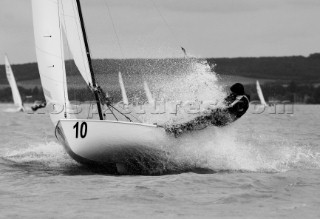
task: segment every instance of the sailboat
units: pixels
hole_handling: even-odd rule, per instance
[[[11,66],[8,59],[7,55],[5,55],[5,65],[7,78],[9,82],[11,89],[14,103],[17,107],[18,108],[5,110],[8,112],[21,112],[25,110],[23,104],[16,82]]]
[[[122,100],[123,104],[127,106],[129,105],[128,97],[127,96],[126,91],[123,80],[121,72],[120,71],[118,75],[119,77],[119,82],[121,90]]]
[[[145,92],[148,102],[150,105],[154,105],[155,101],[150,90],[148,85],[146,81],[144,81],[143,84],[144,84],[144,88]]]
[[[117,173],[127,171],[127,164],[140,162],[139,159],[148,160],[153,160],[164,155],[164,147],[170,141],[174,140],[173,136],[167,134],[163,128],[153,124],[138,123],[129,121],[105,120],[104,115],[102,111],[103,99],[100,88],[96,82],[91,61],[91,57],[81,9],[81,5],[79,0],[32,0],[33,18],[36,52],[40,76],[47,104],[51,104],[55,110],[50,115],[52,121],[55,127],[55,133],[57,138],[62,144],[69,155],[78,162],[86,165],[102,167],[109,172]],[[71,106],[68,98],[63,42],[66,39],[74,61],[83,78],[95,96],[99,119],[77,119],[76,115],[68,113]]]
[[[181,140],[167,130],[165,126],[140,122],[135,122],[115,107],[108,96],[97,83],[94,72],[81,7],[80,0],[32,0],[33,19],[36,53],[41,82],[47,104],[52,106],[53,110],[50,114],[51,121],[55,127],[55,135],[66,151],[73,159],[82,164],[101,168],[111,173],[142,173],[145,167],[151,168],[163,168],[169,162],[168,155]],[[94,95],[98,118],[87,119],[77,118],[76,108],[69,102],[64,53],[64,43],[66,41],[75,64],[86,84]],[[119,80],[122,91],[123,102],[128,102],[121,74],[119,72]],[[110,110],[115,119],[108,119],[104,109]],[[120,114],[129,121],[121,121],[117,118]],[[233,122],[238,118],[234,117]]]
[[[260,86],[258,79],[256,82],[256,87],[259,99],[262,106],[267,107],[268,105],[265,100],[263,95],[262,90]]]

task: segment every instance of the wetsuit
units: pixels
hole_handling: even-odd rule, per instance
[[[236,120],[245,114],[245,113],[249,107],[249,96],[245,94],[243,95],[237,95],[233,93],[228,96],[225,100],[226,107],[224,108],[213,109],[209,112],[204,115],[199,116],[192,120],[185,123],[172,125],[167,125],[165,128],[166,131],[175,135],[176,137],[181,134],[187,131],[200,130],[207,127],[211,125],[220,127],[225,126]]]

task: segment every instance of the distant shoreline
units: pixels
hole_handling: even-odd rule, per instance
[[[267,80],[273,80],[294,81],[298,83],[311,83],[320,84],[320,79],[319,75],[320,69],[320,53],[309,54],[309,57],[299,56],[269,57],[252,57],[230,58],[204,58],[198,60],[207,60],[208,63],[216,73],[222,76],[231,76]],[[147,69],[158,68],[161,66],[166,66],[169,70],[175,65],[178,67],[183,67],[183,63],[187,62],[188,59],[178,58],[174,58],[170,59],[93,59],[93,65],[100,69],[105,74],[114,74],[119,71],[126,72],[130,71],[132,74],[141,73],[142,70],[146,72],[142,74],[152,74],[152,72]],[[24,64],[16,64],[12,66],[16,79],[19,82],[35,80],[39,79],[39,75],[37,63],[26,63]],[[5,69],[4,65],[0,65],[0,85],[8,84],[5,74]],[[66,68],[71,72],[70,75],[77,75],[77,70],[75,69],[73,61],[68,60],[66,63]],[[141,70],[140,65],[145,69]]]
[[[311,84],[298,84],[292,81],[292,82],[284,84],[283,82],[275,82],[270,82],[260,83],[266,101],[288,101],[292,103],[316,104],[320,104],[320,86],[314,86]],[[37,100],[45,100],[41,87],[25,88],[20,86],[18,88],[24,102],[33,102]],[[70,87],[68,90],[68,95],[70,100],[83,101],[94,100],[92,94],[87,87]],[[146,99],[142,86],[132,87],[128,87],[127,92],[129,98],[133,98],[137,94],[139,94],[139,98]],[[12,102],[12,97],[11,88],[8,86],[4,88],[0,88],[0,102]],[[251,101],[259,100],[256,89],[256,84],[249,83],[244,85],[247,94],[251,95]],[[109,87],[108,92],[113,99],[115,103],[121,100],[121,91],[119,86],[115,85],[113,88]],[[233,84],[229,80],[229,85]],[[227,84],[226,87],[230,87]]]
[[[320,103],[320,53],[314,53],[307,57],[301,56],[272,57],[230,58],[207,58],[206,60],[212,71],[216,72],[221,84],[227,86],[237,82],[243,83],[254,101],[257,99],[255,81],[259,80],[266,99],[289,100],[293,102],[308,103],[312,104]],[[120,99],[120,88],[118,85],[118,72],[121,71],[127,88],[129,93],[139,92],[143,92],[143,88],[142,81],[162,75],[168,78],[178,76],[182,73],[189,72],[194,62],[198,62],[205,59],[185,58],[174,59],[97,59],[93,60],[93,64],[98,81],[100,86],[107,87],[108,91],[112,92],[116,99]],[[22,96],[33,96],[27,101],[40,100],[44,100],[40,80],[37,63],[25,63],[27,64],[11,65]],[[78,71],[73,61],[69,60],[65,64],[67,73],[68,87],[72,88],[74,94],[78,92],[86,91],[86,86]],[[12,95],[6,77],[4,64],[0,68],[0,101],[11,101]],[[83,99],[89,98],[87,94]]]

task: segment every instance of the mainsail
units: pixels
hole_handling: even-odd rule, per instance
[[[59,7],[59,0],[32,0],[33,20],[36,52],[41,82],[47,104],[54,104],[54,111],[51,115],[51,119],[55,125],[58,121],[58,120],[67,117],[65,111],[68,100],[68,95],[66,87],[66,80],[62,34],[60,30]]]
[[[7,79],[8,79],[12,92],[14,103],[16,105],[20,107],[21,108],[23,108],[22,100],[18,89],[14,75],[12,70],[8,59],[6,55],[5,56],[5,63]]]
[[[71,107],[69,103],[68,96],[64,55],[63,44],[63,29],[65,34],[67,43],[77,67],[85,81],[93,90],[97,100],[99,115],[100,119],[102,119],[101,107],[99,102],[98,91],[97,87],[93,79],[91,68],[89,61],[90,57],[89,49],[84,38],[85,36],[83,23],[80,23],[81,19],[78,1],[72,0],[32,0],[34,30],[36,47],[36,51],[40,75],[45,97],[48,104],[54,104],[54,112],[50,114],[54,125],[61,119],[71,117],[67,113]]]
[[[267,106],[267,105],[264,98],[260,85],[258,79],[256,82],[256,87],[259,99],[260,99],[261,105]]]

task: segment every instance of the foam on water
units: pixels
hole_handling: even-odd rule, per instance
[[[265,172],[280,172],[295,169],[320,169],[320,151],[315,151],[311,146],[305,145],[300,145],[287,140],[278,142],[264,141],[267,139],[256,139],[248,137],[246,138],[240,138],[236,130],[231,127],[219,128],[212,127],[201,131],[197,135],[189,134],[182,136],[180,141],[175,150],[172,157],[176,162],[180,163],[180,167],[189,169],[193,167],[213,170],[218,171],[242,171]]]
[[[232,125],[224,128],[210,127],[195,133],[187,133],[180,137],[177,145],[169,145],[170,157],[181,169],[200,168],[204,168],[212,170],[259,171],[267,172],[284,171],[296,168],[320,168],[320,161],[319,152],[313,150],[310,146],[291,141],[289,139],[275,140],[270,135],[262,136],[258,135],[258,131],[253,135],[247,134],[243,135],[239,135],[239,130]],[[152,85],[162,92],[157,96],[167,100],[184,101],[213,101],[217,103],[216,107],[223,107],[223,101],[226,96],[223,85],[219,84],[217,73],[213,72],[207,62],[190,58],[185,60],[184,68],[176,70],[177,72],[169,77],[165,77],[161,74],[157,75],[156,82]],[[176,115],[168,113],[156,115],[144,114],[143,121],[160,123],[177,123],[186,121],[200,114],[189,114],[184,111],[180,111]]]
[[[180,137],[178,143],[174,145],[168,145],[169,154],[168,155],[169,164],[162,165],[170,172],[183,172],[195,169],[203,169],[215,171],[226,171],[230,172],[237,171],[264,172],[281,172],[294,169],[320,169],[320,152],[313,150],[309,145],[296,145],[288,141],[277,142],[270,145],[265,145],[265,139],[239,138],[236,130],[231,127],[221,128],[211,127],[196,133],[192,133],[186,134]],[[61,173],[67,171],[78,169],[80,172],[80,166],[67,155],[61,145],[55,142],[50,142],[46,143],[36,143],[20,149],[11,150],[4,153],[2,159],[9,165],[19,166],[26,170],[36,172],[36,171],[55,172]],[[145,173],[158,173],[151,169],[144,172]]]
[[[57,143],[52,141],[53,142],[41,143],[35,143],[26,147],[19,149],[12,150],[5,152],[1,159],[7,161],[7,164],[12,165],[23,167],[25,169],[35,171],[57,171],[72,167],[78,166],[75,161],[74,161],[66,154],[61,145]]]

